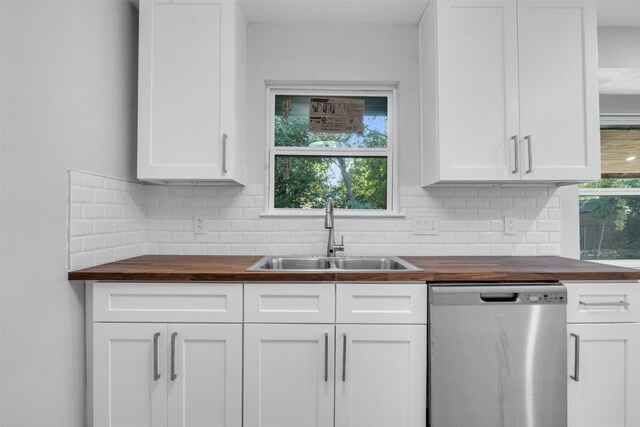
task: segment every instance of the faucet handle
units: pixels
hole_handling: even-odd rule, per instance
[[[344,239],[344,235],[341,235],[340,244],[335,244],[334,246],[334,250],[335,252],[339,251],[343,251],[345,250]]]

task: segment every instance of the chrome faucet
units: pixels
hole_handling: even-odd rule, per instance
[[[329,230],[327,249],[327,257],[335,257],[335,252],[340,251],[344,251],[344,236],[341,236],[341,244],[335,244],[334,231],[334,212],[333,201],[330,197],[326,200],[325,221],[325,229]]]

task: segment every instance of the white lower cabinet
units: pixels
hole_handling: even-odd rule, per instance
[[[335,427],[426,427],[426,370],[427,366],[426,343],[427,332],[426,325],[336,325],[337,348],[336,355],[338,369],[335,376]]]
[[[244,427],[426,427],[426,377],[427,373],[426,284],[409,284],[336,284],[330,284],[304,285],[264,284],[245,286],[245,319],[255,319],[255,324],[245,323],[244,350]],[[323,324],[308,324],[313,321]]]
[[[95,323],[94,327],[93,396],[93,427],[104,427],[134,426],[143,427],[167,427],[167,412],[166,408],[167,396],[166,366],[167,356],[167,325],[155,324],[106,323]],[[155,342],[159,350],[157,354],[157,366],[164,368],[159,380],[154,380],[154,337],[158,334]]]
[[[640,330],[640,285],[636,282],[600,283],[594,282],[566,283],[568,290],[568,385],[568,427],[640,427]]]
[[[569,341],[569,374],[576,379],[570,378],[568,386],[568,398],[569,427],[640,427],[640,411],[638,406],[640,399],[640,324],[611,324],[568,324]],[[578,356],[574,353],[575,339],[579,339]]]
[[[89,427],[242,427],[242,283],[208,283],[186,284],[97,282],[87,286],[87,364],[89,372],[87,402],[90,415],[88,422]]]
[[[247,324],[245,329],[244,388],[244,427],[333,427],[333,418],[334,384],[333,380],[334,350],[334,325],[267,324]]]
[[[300,283],[221,284],[113,283],[92,283],[87,290],[88,333],[87,362],[89,371],[88,388],[89,427],[426,427],[426,377],[427,373],[426,284],[366,284]]]
[[[135,426],[140,427],[195,427],[199,426],[222,427],[241,427],[242,329],[240,324],[215,325],[210,324],[95,323],[94,328],[93,390],[94,412],[93,427]]]

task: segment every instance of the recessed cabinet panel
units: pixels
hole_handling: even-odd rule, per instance
[[[570,375],[575,376],[578,369],[578,378],[568,380],[569,427],[634,427],[640,425],[640,412],[637,407],[640,400],[640,366],[638,362],[640,355],[640,324],[632,323],[630,324],[570,324],[568,328],[569,363],[568,368]],[[575,351],[577,335],[579,337],[578,358]]]
[[[169,326],[169,370],[168,403],[169,425],[179,427],[214,426],[219,427],[241,427],[242,399],[242,325],[221,325],[175,324]]]
[[[522,179],[533,180],[581,180],[598,179],[600,163],[599,137],[597,57],[593,49],[597,42],[595,10],[578,2],[548,1],[518,1],[519,20],[520,98],[522,148],[525,174]]]
[[[301,325],[284,324],[280,325],[245,325],[244,370],[244,427],[333,427],[333,407],[334,385],[333,381],[334,347],[334,325]]]
[[[184,5],[176,4],[158,4],[153,7],[152,94],[152,109],[153,113],[151,159],[151,165],[220,165],[220,155],[215,144],[202,140],[219,134],[221,86],[220,81],[221,45],[221,4]],[[193,38],[207,44],[208,49],[193,49]],[[185,37],[187,29],[191,35]]]
[[[517,178],[514,151],[516,142],[511,137],[518,134],[517,90],[518,92],[516,5],[514,1],[486,2],[457,1],[447,3],[447,7],[438,8],[439,57],[442,69],[447,71],[440,75],[439,93],[441,125],[439,135],[441,155],[440,171],[442,179],[468,179],[508,180]]]
[[[244,49],[246,37],[246,23],[242,9],[234,0],[140,0],[138,127],[138,179],[153,181],[192,181],[237,182],[241,179],[237,165],[244,132],[239,114],[244,107]]]
[[[167,423],[166,402],[167,384],[163,377],[166,373],[166,325],[119,323],[107,324],[95,323],[94,329],[93,427],[120,427],[127,426],[150,427],[166,427]]]
[[[225,284],[217,283],[186,283],[179,286],[169,283],[134,283],[103,282],[94,284],[93,313],[94,321],[113,321],[182,322],[242,322],[242,284],[238,283]]]
[[[336,371],[336,426],[347,427],[418,427],[426,425],[426,404],[427,400],[425,379],[427,374],[426,338],[427,334],[426,325],[337,325],[336,330],[338,367]]]
[[[427,324],[427,284],[421,284],[337,284],[336,303],[336,323],[384,323]]]
[[[571,183],[599,179],[600,157],[598,125],[597,27],[595,1],[536,1],[516,0],[496,1],[434,0],[429,3],[420,24],[421,40],[422,140],[422,186],[476,184],[507,185],[539,183],[546,185]]]
[[[614,282],[606,283],[600,282],[596,283],[582,282],[567,282],[568,295],[567,308],[568,323],[591,323],[614,322],[640,322],[640,284],[636,282]]]
[[[262,283],[245,284],[244,304],[245,322],[276,323],[335,323],[335,285],[330,283],[320,284],[306,284],[284,283],[276,284]]]

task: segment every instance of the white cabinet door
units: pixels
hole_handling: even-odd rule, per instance
[[[225,325],[207,324],[170,324],[168,331],[169,342],[168,351],[169,368],[167,376],[169,384],[168,389],[168,419],[170,427],[242,427],[242,326],[238,324]]]
[[[93,427],[167,427],[166,400],[167,396],[166,367],[167,326],[163,324],[102,323],[94,323],[93,373]]]
[[[139,93],[138,178],[144,180],[226,180],[232,178],[234,173],[233,157],[237,138],[234,130],[236,69],[235,2],[228,0],[141,0],[140,4]]]
[[[335,427],[422,427],[426,425],[427,380],[426,325],[336,325],[337,346],[336,359],[336,404]]]
[[[598,179],[600,167],[597,56],[597,30],[595,1],[502,0],[437,0],[429,3],[420,23],[422,114],[422,185],[481,183],[510,183],[514,181],[536,181],[546,183],[577,182]]]
[[[518,34],[520,70],[520,130],[522,179],[529,180],[573,181],[599,179],[600,171],[597,42],[597,31],[595,2],[555,1],[518,1]]]
[[[570,376],[574,376],[578,365],[578,381],[569,378],[568,389],[568,405],[569,427],[640,427],[640,324],[635,323],[625,324],[568,324],[569,371]],[[575,338],[572,334],[578,335],[580,340],[578,364],[575,357]]]
[[[245,328],[244,369],[244,427],[332,427],[334,390],[333,374],[334,352],[334,325],[258,324],[246,324]]]
[[[449,1],[437,3],[437,28],[439,73],[438,78],[439,121],[440,181],[501,181],[519,179],[519,174],[515,151],[518,132],[518,66],[516,1]]]

